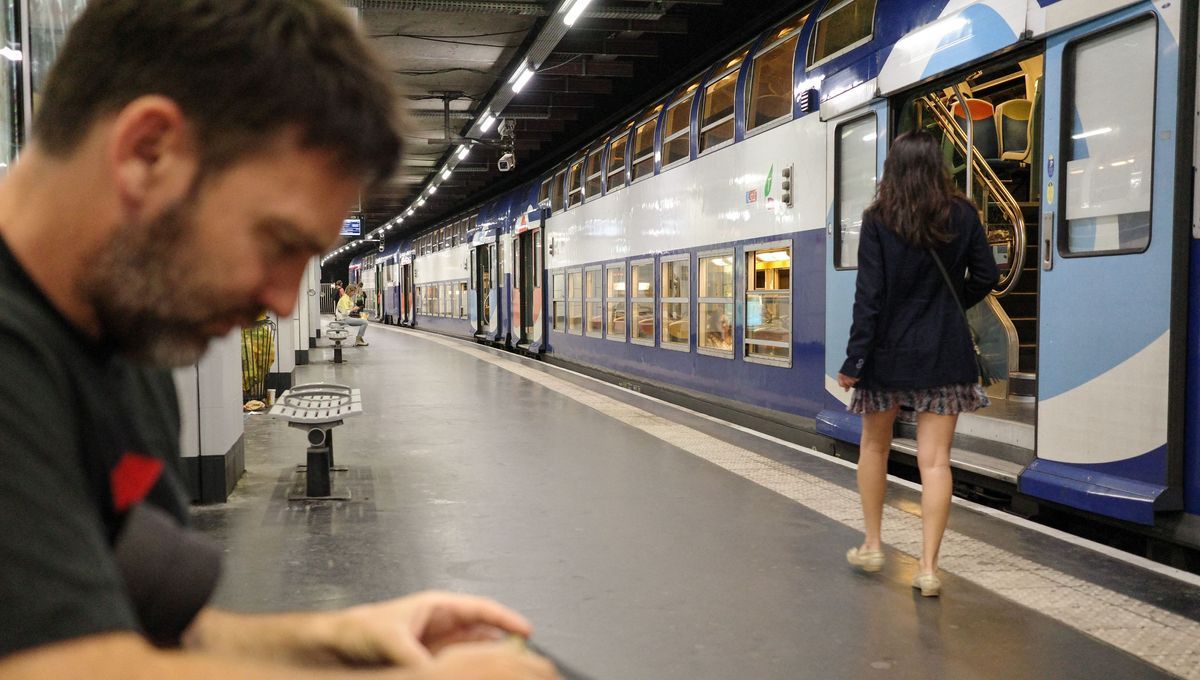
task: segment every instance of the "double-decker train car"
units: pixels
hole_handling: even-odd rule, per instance
[[[958,184],[977,203],[1002,276],[991,297],[970,312],[993,372],[1004,378],[989,388],[993,406],[961,418],[952,463],[968,477],[1017,497],[1114,521],[1196,548],[1200,542],[1200,310],[1200,228],[1195,228],[1197,3],[1160,0],[823,0],[797,4],[797,14],[668,92],[643,111],[559,163],[544,177],[402,244],[393,251],[395,309],[384,315],[398,323],[486,341],[621,376],[811,432],[837,447],[857,443],[861,420],[845,409],[849,396],[835,385],[850,328],[861,212],[871,202],[891,138],[920,128],[937,136]],[[910,427],[894,443],[900,451],[916,451]]]

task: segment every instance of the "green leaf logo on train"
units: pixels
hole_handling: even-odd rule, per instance
[[[769,198],[773,187],[774,166],[772,165],[767,176],[764,188],[764,198]]]

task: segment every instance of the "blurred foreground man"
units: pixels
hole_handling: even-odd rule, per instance
[[[185,527],[188,513],[177,477],[179,418],[169,368],[198,361],[210,340],[252,320],[264,307],[289,316],[306,263],[336,242],[343,216],[362,189],[391,175],[401,148],[389,78],[351,25],[345,11],[329,0],[93,0],[72,31],[46,87],[29,149],[0,188],[0,512],[0,676],[8,680],[58,678],[285,678],[536,679],[556,677],[549,663],[498,637],[531,633],[524,618],[489,600],[433,592],[332,613],[243,616],[206,607],[219,569],[219,552]]]

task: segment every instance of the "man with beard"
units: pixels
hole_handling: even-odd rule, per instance
[[[550,663],[497,638],[531,633],[523,617],[487,599],[432,592],[337,612],[249,617],[205,606],[216,579],[220,553],[189,529],[178,477],[179,415],[168,367],[197,362],[210,340],[252,320],[263,309],[290,315],[306,263],[337,240],[342,218],[364,187],[391,176],[401,147],[389,77],[333,0],[93,0],[73,29],[46,86],[29,148],[0,189],[0,395],[0,515],[8,520],[0,538],[0,678],[289,678],[535,679],[556,677]]]

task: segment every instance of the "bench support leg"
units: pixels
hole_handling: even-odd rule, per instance
[[[309,447],[307,451],[306,496],[314,498],[331,497],[330,464],[330,450],[326,445],[317,447]]]
[[[339,341],[335,344],[334,353],[334,363],[340,364],[343,363],[342,354],[342,349],[341,342]]]

